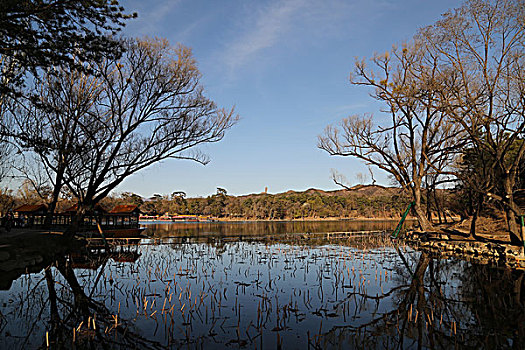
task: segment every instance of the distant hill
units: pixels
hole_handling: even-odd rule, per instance
[[[387,187],[379,185],[356,185],[348,189],[342,189],[325,191],[320,189],[312,188],[302,191],[289,190],[285,192],[273,194],[265,194],[273,196],[290,195],[297,195],[301,194],[329,196],[341,196],[345,197],[350,196],[359,196],[376,197],[400,195],[402,194],[402,190],[397,187]],[[265,195],[264,191],[263,193],[257,193],[237,196],[235,197],[244,198],[255,196]]]
[[[352,187],[347,192],[360,194],[367,196],[379,196],[400,195],[403,191],[397,187],[386,187],[378,185],[356,185]]]

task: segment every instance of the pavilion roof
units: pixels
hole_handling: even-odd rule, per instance
[[[139,212],[140,214],[140,210],[137,205],[117,205],[108,213],[113,214],[130,214],[135,212]]]
[[[45,212],[47,211],[47,207],[45,204],[33,205],[27,204],[25,204],[21,206],[15,209],[14,208],[14,212],[23,213],[31,213],[41,211]]]

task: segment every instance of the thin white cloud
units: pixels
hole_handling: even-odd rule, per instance
[[[183,0],[164,0],[162,1],[148,1],[132,2],[126,7],[138,13],[138,19],[130,22],[128,26],[143,35],[147,35],[154,36],[161,32],[164,25],[164,21]]]
[[[263,8],[257,10],[254,15],[246,17],[244,26],[248,27],[245,32],[236,38],[234,42],[229,44],[227,50],[227,54],[223,57],[226,64],[231,71],[242,65],[262,50],[269,48],[275,45],[282,36],[291,28],[297,14],[307,6],[310,0],[297,0],[289,1],[279,0]]]
[[[396,5],[390,0],[369,0],[365,2],[354,0],[270,0],[266,1],[249,2],[244,9],[232,13],[230,32],[218,47],[211,59],[216,67],[220,67],[220,73],[225,79],[225,83],[230,84],[245,70],[258,71],[282,55],[295,49],[300,50],[306,46],[315,49],[316,46],[323,47],[323,42],[332,40],[336,37],[354,37],[363,35],[383,17],[387,15]]]
[[[241,21],[235,25],[235,32],[222,48],[220,55],[221,60],[231,73],[255,60],[267,50],[280,45],[301,45],[305,43],[322,42],[324,37],[332,35],[344,35],[344,28],[348,28],[359,23],[372,14],[376,14],[386,7],[383,0],[373,0],[368,3],[362,3],[358,1],[338,0],[327,0],[323,1],[313,0],[270,0],[270,2],[255,8],[251,7],[246,9]]]
[[[167,0],[163,3],[153,2],[153,3],[158,5],[156,6],[151,6],[152,2],[145,2],[150,6],[150,10],[148,15],[148,19],[152,21],[159,22],[165,19],[181,2],[181,0]]]

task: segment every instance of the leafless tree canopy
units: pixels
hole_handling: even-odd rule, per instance
[[[200,75],[190,50],[182,45],[172,49],[166,40],[138,40],[126,42],[127,50],[121,60],[104,62],[96,68],[100,76],[94,79],[92,86],[100,86],[101,92],[93,95],[92,110],[81,123],[82,137],[80,141],[83,149],[90,152],[81,152],[66,166],[67,182],[75,194],[81,199],[98,201],[105,196],[127,176],[166,158],[191,159],[205,164],[209,159],[194,147],[200,144],[222,140],[226,130],[232,126],[237,119],[232,110],[218,109],[214,102],[204,96],[202,87],[199,82]]]
[[[329,126],[319,138],[319,147],[333,155],[354,156],[391,174],[402,187],[408,190],[414,198],[416,214],[423,228],[430,228],[420,210],[422,186],[429,189],[452,177],[465,182],[477,191],[481,200],[487,197],[499,201],[504,208],[512,241],[519,242],[516,216],[522,214],[513,197],[517,184],[519,169],[525,154],[523,135],[525,128],[525,25],[525,3],[521,0],[484,1],[469,0],[462,7],[444,14],[440,21],[419,31],[412,42],[383,55],[373,56],[371,69],[364,61],[357,61],[351,80],[352,84],[365,86],[373,89],[371,96],[385,105],[383,112],[390,115],[389,119],[370,115],[352,116],[343,120],[339,126]],[[452,165],[460,163],[458,155],[466,149],[482,168],[476,175]]]
[[[457,72],[457,83],[449,100],[450,107],[447,111],[454,123],[458,123],[469,136],[470,146],[478,154],[478,158],[487,160],[482,170],[485,180],[477,183],[470,183],[484,196],[488,195],[501,203],[504,207],[512,240],[518,241],[515,216],[522,214],[513,199],[519,167],[525,153],[525,145],[522,141],[525,128],[525,4],[522,0],[488,1],[471,0],[459,9],[445,14],[442,20],[433,25],[421,30],[420,36],[426,41],[428,50],[434,52],[440,59],[440,66],[447,67]],[[501,187],[501,193],[496,193],[495,187]]]
[[[48,72],[44,83],[37,87],[41,98],[16,107],[12,114],[17,126],[14,136],[26,147],[39,155],[57,192],[65,185],[78,198],[84,209],[88,209],[98,202],[130,175],[160,161],[172,158],[193,160],[205,164],[210,160],[195,147],[201,144],[219,141],[238,118],[232,110],[219,109],[214,102],[205,96],[200,80],[201,76],[190,49],[183,46],[172,47],[166,40],[157,39],[125,40],[126,53],[120,58],[92,64],[90,69],[96,73],[88,76],[84,70],[73,69],[67,70],[59,68]]]
[[[391,52],[374,56],[371,61],[373,65],[370,69],[364,61],[356,61],[354,74],[351,79],[352,84],[374,88],[371,96],[385,106],[383,111],[389,118],[381,118],[379,124],[372,115],[354,116],[344,119],[339,126],[327,126],[324,134],[320,136],[318,146],[332,155],[353,156],[359,158],[369,165],[375,166],[391,174],[400,185],[411,193],[416,203],[415,209],[422,226],[428,229],[431,225],[421,210],[421,188],[425,177],[430,175],[445,174],[452,161],[461,137],[461,132],[456,124],[447,122],[446,105],[443,101],[444,86],[455,80],[454,72],[437,70],[437,60],[426,52],[420,43],[416,41],[409,45],[405,45],[400,49],[394,48]]]

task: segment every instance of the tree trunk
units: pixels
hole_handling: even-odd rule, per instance
[[[480,194],[476,198],[476,203],[474,207],[473,205],[473,212],[472,219],[470,227],[470,236],[476,240],[480,240],[480,237],[476,235],[476,223],[480,213],[483,207],[484,200],[484,196]]]
[[[433,198],[436,206],[436,210],[438,215],[438,219],[440,224],[444,222],[446,225],[447,221],[446,215],[438,198],[437,193],[435,186],[433,186]]]
[[[70,225],[66,230],[63,235],[67,237],[72,237],[79,232],[83,224],[87,206],[85,204],[79,203],[78,204],[77,211],[72,219],[72,221]]]
[[[426,194],[426,215],[428,220],[431,221],[432,219],[432,211],[430,199],[431,195],[431,191],[427,183]]]
[[[509,176],[505,176],[503,180],[504,190],[504,210],[507,222],[511,244],[519,245],[523,245],[523,240],[521,226],[518,225],[517,220],[518,218],[516,213],[520,211],[513,199],[513,184]]]
[[[51,203],[50,201],[48,208],[44,222],[44,228],[48,228],[52,226],[53,218],[60,193],[61,187],[61,181],[59,185],[57,182],[53,191]]]
[[[68,283],[74,296],[75,307],[80,311],[80,315],[87,321],[88,317],[93,316],[90,310],[90,300],[85,293],[83,288],[81,287],[71,266],[69,262],[62,258],[58,259],[56,263],[56,267]]]
[[[58,155],[58,160],[55,178],[55,184],[53,190],[51,202],[49,203],[48,210],[46,216],[44,220],[44,227],[47,228],[51,227],[56,207],[60,194],[64,181],[64,175],[68,159],[66,150],[68,143],[69,138],[63,140],[63,142],[60,148],[60,151]],[[75,132],[77,123],[75,122],[69,132],[73,133]]]
[[[434,230],[433,226],[431,222],[426,216],[424,210],[421,205],[421,189],[417,187],[413,189],[414,200],[415,204],[413,207],[413,210],[420,226],[421,230],[424,232],[428,231],[432,231]]]
[[[517,223],[517,218],[514,212],[514,211],[507,207],[505,209],[505,214],[508,226],[509,233],[511,244],[517,245],[521,245],[523,241],[521,235],[521,228]]]

